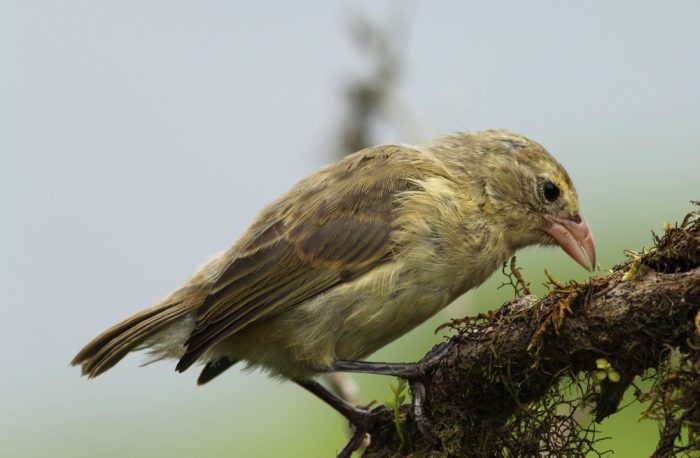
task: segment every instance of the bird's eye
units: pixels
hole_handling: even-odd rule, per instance
[[[545,198],[548,202],[554,202],[558,198],[560,194],[560,190],[556,185],[548,181],[543,184],[543,194]]]

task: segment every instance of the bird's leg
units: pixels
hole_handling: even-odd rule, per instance
[[[360,409],[346,402],[332,393],[317,382],[313,380],[295,380],[296,383],[318,397],[332,407],[351,422],[354,426],[355,430],[349,441],[343,449],[338,455],[338,458],[349,458],[354,450],[360,447],[366,435],[378,421],[390,418],[390,412],[384,405],[371,410]]]
[[[429,422],[425,411],[426,391],[425,384],[428,374],[455,345],[458,341],[454,338],[441,344],[427,356],[415,363],[392,363],[339,360],[332,362],[331,371],[362,373],[385,375],[405,378],[409,383],[412,394],[412,413],[417,426],[426,439],[432,441],[429,431]]]
[[[455,338],[448,341],[440,344],[424,358],[415,363],[393,363],[341,360],[334,361],[331,366],[330,371],[339,372],[365,373],[370,374],[393,376],[403,378],[409,381],[424,378],[431,369],[442,360],[458,341]]]

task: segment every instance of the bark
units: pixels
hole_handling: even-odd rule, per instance
[[[697,434],[700,423],[700,391],[696,381],[700,378],[700,340],[698,336],[700,296],[700,226],[695,213],[689,215],[680,226],[669,228],[650,251],[640,255],[632,253],[629,261],[614,268],[612,272],[583,284],[571,282],[564,285],[553,281],[550,293],[542,299],[529,295],[516,298],[489,315],[453,322],[459,342],[428,376],[428,409],[431,419],[431,439],[426,438],[417,431],[407,405],[402,410],[400,426],[406,438],[402,447],[394,421],[381,422],[371,431],[372,443],[365,452],[365,456],[583,456],[596,449],[594,430],[577,420],[574,408],[589,409],[597,422],[615,413],[624,394],[639,376],[651,377],[655,382],[653,390],[638,396],[650,401],[649,415],[661,423],[662,435],[656,456],[666,456],[700,450]],[[677,442],[686,428],[685,443]]]

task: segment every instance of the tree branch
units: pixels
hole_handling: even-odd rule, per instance
[[[669,227],[653,248],[643,254],[629,253],[630,261],[616,267],[609,275],[584,283],[557,284],[542,300],[530,295],[511,300],[494,313],[450,323],[459,333],[454,337],[460,341],[430,376],[428,398],[432,421],[433,444],[418,432],[405,405],[402,411],[402,424],[407,444],[401,451],[395,423],[389,421],[379,425],[371,432],[372,440],[365,456],[397,456],[414,453],[420,456],[583,456],[595,450],[596,434],[573,415],[575,407],[590,409],[597,422],[616,412],[624,394],[638,376],[647,375],[655,380],[654,389],[637,397],[652,401],[647,415],[665,424],[656,456],[670,456],[689,446],[700,450],[698,431],[700,427],[700,341],[696,319],[700,305],[700,228],[697,213],[692,213],[677,227]],[[683,427],[689,430],[683,447],[678,443]]]

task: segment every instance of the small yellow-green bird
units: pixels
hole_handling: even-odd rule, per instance
[[[204,384],[238,362],[265,369],[272,375],[293,380],[327,402],[356,425],[356,434],[340,455],[346,456],[359,445],[373,419],[373,413],[345,404],[312,379],[317,375],[334,371],[375,373],[403,376],[413,383],[416,415],[422,417],[420,376],[430,360],[414,364],[369,363],[361,360],[426,320],[465,292],[481,284],[517,250],[530,245],[559,245],[577,262],[591,271],[595,265],[595,251],[591,231],[581,216],[576,192],[567,172],[542,146],[519,134],[501,130],[450,134],[420,146],[384,145],[361,150],[306,177],[262,211],[243,234],[229,249],[210,260],[187,282],[157,304],[104,331],[78,353],[71,363],[81,366],[83,374],[93,378],[110,368],[132,350],[148,349],[154,360],[178,358],[176,369],[181,372],[198,362],[204,365],[197,383]]]

